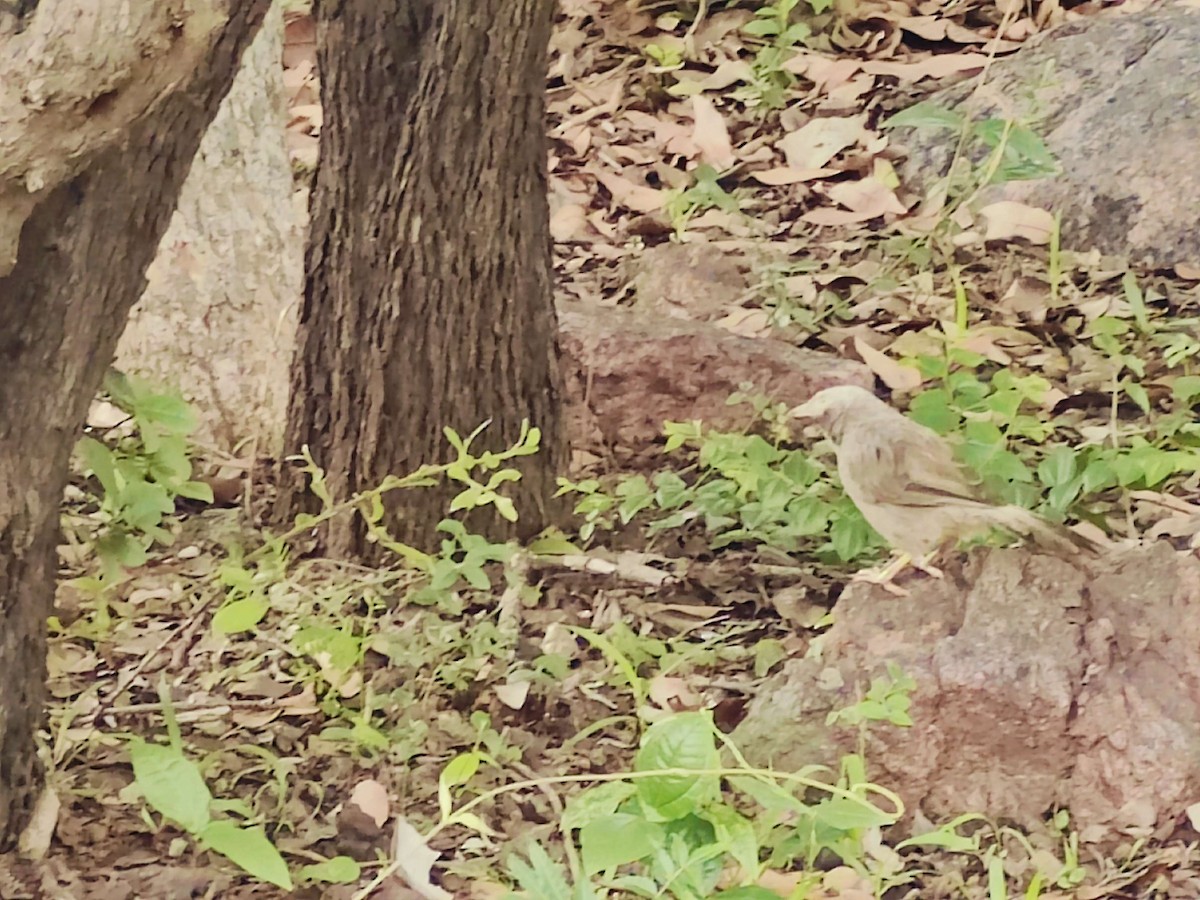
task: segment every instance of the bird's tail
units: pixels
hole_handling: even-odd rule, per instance
[[[1001,527],[1033,541],[1043,548],[1059,554],[1069,554],[1081,552],[1097,555],[1103,548],[1099,543],[1076,532],[1061,524],[1050,522],[1034,513],[1021,507],[1012,505],[996,508],[994,522]]]

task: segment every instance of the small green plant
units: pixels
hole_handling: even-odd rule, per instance
[[[384,753],[400,757],[413,748],[410,739],[397,751],[386,724],[386,710],[410,704],[417,694],[410,686],[465,690],[489,661],[502,656],[515,638],[501,629],[492,614],[463,628],[464,592],[491,593],[493,565],[507,572],[517,551],[515,545],[493,542],[469,532],[458,519],[444,518],[437,528],[446,535],[437,553],[427,553],[395,540],[385,529],[382,496],[389,491],[429,486],[446,477],[462,487],[449,503],[452,514],[490,506],[511,520],[518,515],[510,499],[501,494],[504,485],[519,478],[519,472],[504,465],[508,460],[536,452],[541,434],[526,424],[513,446],[501,452],[476,453],[470,448],[483,426],[464,439],[451,429],[444,430],[456,456],[448,464],[424,466],[406,477],[389,477],[381,485],[337,502],[330,495],[324,473],[305,450],[301,457],[313,493],[322,502],[319,514],[298,516],[294,527],[281,535],[268,537],[260,548],[248,554],[233,546],[217,574],[226,594],[213,619],[213,631],[224,635],[256,630],[272,608],[295,621],[288,642],[309,681],[314,682],[325,715],[338,721],[322,731],[322,739],[349,743],[369,758]],[[328,596],[318,591],[302,609],[296,609],[293,590],[289,589],[288,545],[301,534],[340,514],[362,516],[374,540],[398,555],[404,567],[377,575],[374,590],[363,584],[355,592],[331,588]],[[365,689],[364,664],[367,648],[388,658],[395,669],[410,674],[396,695],[378,698]],[[382,633],[373,625],[384,608],[384,593],[412,607],[420,627]],[[353,707],[343,702],[346,695],[356,697]]]
[[[913,723],[909,713],[911,691],[916,689],[916,682],[892,662],[887,662],[887,675],[873,678],[870,687],[863,698],[853,705],[831,712],[827,718],[828,725],[840,722],[854,726],[861,726],[868,722],[880,721],[903,727],[910,727]]]
[[[882,125],[887,128],[944,129],[961,134],[960,147],[955,159],[961,163],[953,167],[948,177],[949,192],[952,197],[970,196],[982,186],[1054,176],[1059,172],[1058,163],[1043,141],[1029,125],[1011,118],[991,117],[972,121],[961,112],[949,109],[933,101],[920,101],[894,115]]]
[[[682,237],[690,221],[698,214],[710,209],[719,209],[733,214],[740,211],[740,205],[737,197],[725,191],[719,183],[719,173],[711,165],[703,164],[696,168],[692,174],[694,182],[690,187],[669,191],[664,204],[664,210],[670,221],[677,237]]]
[[[180,731],[171,702],[169,687],[164,680],[158,687],[168,735],[168,744],[150,743],[136,736],[129,739],[128,746],[136,785],[149,808],[190,835],[204,847],[225,857],[253,877],[287,890],[293,887],[292,877],[285,862],[260,824],[251,824],[252,812],[239,803],[222,803],[213,797],[199,766],[185,755]],[[308,880],[352,882],[359,877],[359,866],[347,856],[305,868],[301,876]],[[212,815],[218,808],[241,815],[249,821],[243,825],[229,817]],[[148,823],[155,828],[159,827],[147,813]]]
[[[769,312],[769,321],[772,326],[783,329],[795,329],[808,334],[817,333],[824,325],[832,320],[849,321],[853,316],[850,303],[832,290],[814,288],[807,296],[797,296],[790,287],[793,274],[811,269],[811,263],[794,263],[783,266],[770,266],[763,273],[759,289],[761,293],[763,308]]]
[[[900,810],[898,799],[881,787],[855,779],[855,765],[846,765],[833,781],[817,780],[818,767],[794,774],[757,769],[748,765],[737,749],[716,729],[708,712],[679,713],[648,727],[630,772],[614,776],[570,799],[559,824],[565,839],[568,869],[554,862],[542,848],[530,845],[524,858],[513,854],[508,860],[510,875],[522,889],[540,897],[602,896],[596,890],[699,900],[718,895],[717,880],[735,871],[742,891],[750,891],[764,868],[787,865],[798,856],[807,868],[827,848],[870,871],[862,843],[869,831],[894,823]],[[872,801],[881,797],[893,811],[885,811]],[[814,801],[804,795],[810,790],[824,796]],[[746,807],[757,807],[757,815],[746,815]],[[731,761],[723,763],[722,748]]]
[[[122,570],[145,565],[151,545],[169,546],[174,538],[164,523],[174,512],[177,498],[213,502],[209,485],[191,479],[192,467],[188,452],[188,437],[198,424],[191,407],[176,394],[158,389],[146,382],[112,370],[104,383],[105,392],[115,406],[129,415],[124,424],[111,429],[106,441],[86,435],[78,442],[77,451],[99,488],[97,514],[100,524],[94,543],[101,563],[101,583],[111,583],[119,578]]]
[[[836,474],[802,450],[780,447],[783,428],[777,431],[775,444],[758,435],[707,432],[700,423],[665,423],[666,452],[686,451],[694,454],[695,463],[682,474],[669,470],[621,481],[610,494],[595,480],[575,484],[560,478],[559,494],[582,493],[575,511],[584,516],[583,537],[591,537],[598,528],[613,528],[616,518],[626,524],[642,513],[648,520],[647,534],[652,536],[697,522],[709,536],[714,550],[737,543],[761,544],[788,554],[804,547],[826,562],[845,562],[871,557],[883,543],[836,484]],[[775,426],[782,424],[772,404],[764,404],[761,410],[770,412]]]
[[[644,47],[645,54],[654,62],[655,66],[651,71],[658,73],[665,73],[680,70],[684,64],[683,48],[674,46],[651,43]]]
[[[746,84],[734,92],[734,98],[761,109],[777,109],[786,105],[787,91],[795,84],[795,76],[785,68],[785,63],[795,52],[795,48],[809,39],[812,27],[806,22],[793,20],[793,14],[801,0],[776,0],[758,8],[752,21],[743,26],[743,32],[764,41],[757,51],[751,65],[751,74]],[[832,6],[832,0],[809,0],[808,4],[814,13],[820,14]]]
[[[1055,519],[1072,512],[1087,515],[1084,503],[1113,488],[1154,488],[1173,475],[1200,470],[1200,433],[1190,409],[1200,393],[1200,377],[1178,376],[1172,386],[1173,411],[1149,425],[1139,423],[1124,430],[1114,418],[1105,441],[1080,440],[1069,424],[1046,418],[1042,402],[1050,383],[1034,374],[1019,376],[948,340],[943,356],[923,356],[910,360],[933,385],[912,397],[908,415],[939,433],[958,439],[960,459],[981,476],[991,493],[1007,501],[1036,508]],[[1148,413],[1150,400],[1139,382],[1116,375],[1123,367],[1136,374],[1143,371],[1141,360],[1120,340],[1129,334],[1127,321],[1101,316],[1092,322],[1093,343],[1114,361],[1114,407],[1120,394],[1127,395]]]

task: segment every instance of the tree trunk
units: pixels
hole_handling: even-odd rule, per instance
[[[526,461],[513,496],[521,516],[518,534],[535,533],[552,519],[554,478],[565,460],[554,312],[551,291],[543,95],[552,0],[477,0],[457,4],[429,0],[316,0],[324,118],[289,413],[287,444],[293,453],[308,444],[336,499],[451,455],[441,431],[447,425],[465,435],[487,420],[492,422],[478,444],[494,450],[512,444],[524,418],[543,430],[542,452]],[[447,505],[450,489],[407,491],[388,505],[393,534],[410,543],[428,546]],[[361,522],[345,520],[330,525],[324,548],[333,555],[362,555],[366,549]],[[280,508],[285,515],[313,507],[297,478],[283,489]],[[492,520],[487,529],[495,537],[509,532]]]
[[[19,34],[0,34],[0,105],[8,115],[0,125],[0,360],[0,610],[0,668],[6,683],[0,699],[0,848],[11,844],[27,817],[39,783],[33,736],[42,723],[45,673],[45,622],[53,602],[57,522],[70,454],[88,406],[109,363],[126,316],[144,287],[144,275],[166,226],[201,137],[232,80],[242,52],[260,22],[268,0],[193,2],[186,17],[177,5],[151,0],[42,0]]]
[[[302,236],[292,200],[293,182],[283,131],[285,115],[281,66],[283,17],[277,2],[244,58],[235,81],[203,139],[170,224],[147,275],[148,287],[131,314],[117,349],[117,367],[178,389],[199,414],[200,426],[193,439],[229,453],[249,439],[260,455],[278,456],[282,450],[290,359],[294,344],[294,324],[302,288]]]

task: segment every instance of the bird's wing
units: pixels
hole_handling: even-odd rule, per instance
[[[839,448],[839,470],[853,473],[853,480],[864,497],[877,504],[940,507],[956,501],[973,505],[987,502],[970,482],[962,466],[955,460],[950,446],[937,434],[910,420],[900,417],[900,421],[887,423],[888,427],[881,429],[866,423],[846,430]]]

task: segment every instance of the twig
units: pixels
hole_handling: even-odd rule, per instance
[[[619,555],[617,562],[582,554],[570,554],[558,556],[536,556],[531,558],[530,563],[539,568],[560,568],[602,575],[615,575],[626,580],[637,582],[660,588],[676,582],[675,576],[646,564],[642,560],[651,558],[628,552],[624,552]]]

